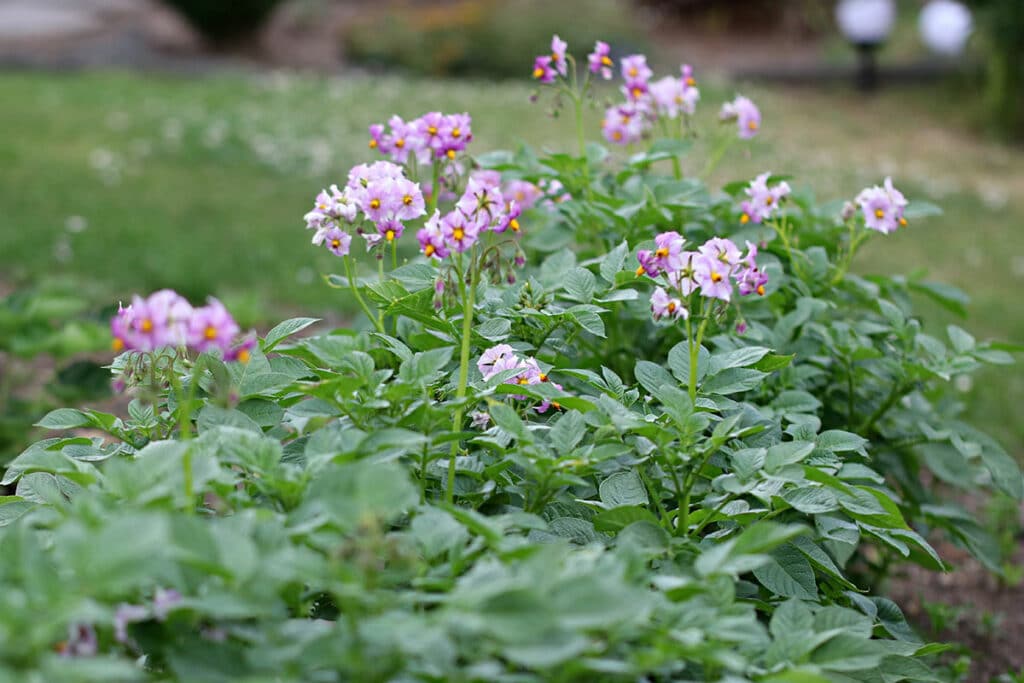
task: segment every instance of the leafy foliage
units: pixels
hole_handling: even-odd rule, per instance
[[[941,675],[930,666],[943,646],[921,642],[892,600],[871,594],[875,581],[894,561],[946,567],[927,539],[940,532],[999,572],[998,545],[975,519],[926,480],[1023,496],[1021,472],[997,442],[958,419],[960,407],[946,389],[953,377],[1012,360],[1008,346],[980,341],[954,326],[942,338],[926,332],[913,306],[921,295],[958,308],[960,294],[914,277],[849,275],[856,239],[838,212],[797,193],[770,224],[741,224],[736,204],[742,182],[714,191],[699,179],[661,175],[655,166],[687,153],[685,141],[658,142],[624,162],[593,143],[579,156],[523,150],[483,155],[475,163],[536,185],[560,183],[569,196],[525,213],[523,248],[532,264],[516,282],[474,280],[475,299],[435,299],[435,267],[412,262],[370,279],[330,276],[362,302],[373,331],[321,329],[310,317],[284,321],[270,332],[245,364],[174,352],[121,355],[113,366],[148,379],[124,416],[66,407],[49,413],[39,424],[61,434],[33,444],[8,465],[0,484],[17,487],[0,502],[0,680],[363,681],[934,681]],[[706,333],[696,345],[681,323],[654,322],[646,298],[651,282],[634,274],[635,252],[669,229],[696,243],[721,234],[762,244],[760,260],[770,277],[764,296],[694,313]],[[537,360],[550,382],[506,384],[507,376],[486,377],[466,359],[499,341]],[[912,202],[906,213],[914,225],[934,207]]]

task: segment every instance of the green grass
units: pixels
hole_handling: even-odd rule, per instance
[[[352,77],[341,79],[283,76],[220,76],[196,80],[120,74],[58,75],[0,75],[0,282],[25,285],[60,273],[100,287],[113,300],[168,285],[198,299],[213,292],[249,317],[268,319],[299,310],[322,315],[347,311],[344,294],[326,287],[318,277],[337,265],[325,251],[310,247],[301,219],[317,189],[342,178],[350,166],[366,158],[366,126],[393,113],[412,117],[432,108],[474,114],[475,152],[522,142],[565,149],[575,140],[568,119],[549,119],[544,105],[529,103],[529,83],[483,84]],[[743,89],[763,106],[764,132],[749,149],[735,148],[720,169],[718,181],[745,178],[764,170],[792,174],[795,187],[813,190],[823,200],[849,197],[891,173],[905,193],[941,204],[946,215],[916,224],[892,237],[874,239],[858,261],[861,272],[907,272],[925,267],[934,278],[963,288],[973,299],[970,318],[962,324],[984,338],[1024,341],[1024,312],[1018,292],[1024,285],[1024,152],[978,140],[960,126],[960,94],[953,90],[887,91],[870,100],[847,91]],[[1019,453],[1024,439],[1024,378],[1018,369],[986,373],[968,394],[972,413]],[[701,116],[709,126],[727,89],[720,84],[707,89]],[[83,216],[88,226],[79,233],[67,230],[70,216]],[[695,153],[691,168],[700,169],[701,156]],[[588,119],[596,138],[596,112]]]

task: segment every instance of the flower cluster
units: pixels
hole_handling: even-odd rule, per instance
[[[756,264],[757,247],[747,241],[748,252],[744,256],[731,240],[717,237],[709,240],[694,251],[685,250],[686,240],[676,232],[664,232],[655,237],[655,250],[641,250],[636,254],[640,264],[636,272],[637,276],[664,277],[664,286],[657,287],[651,298],[652,312],[656,321],[663,318],[686,319],[689,314],[683,301],[696,291],[702,296],[727,302],[731,300],[734,282],[741,295],[764,294],[768,277]]]
[[[904,211],[908,203],[903,194],[893,186],[891,178],[887,177],[884,182],[884,186],[876,186],[863,189],[855,200],[863,214],[867,228],[886,234],[894,233],[898,228],[907,224]]]
[[[562,385],[551,381],[547,374],[543,372],[535,358],[530,357],[521,358],[512,347],[506,344],[499,344],[484,351],[477,362],[477,366],[485,381],[503,373],[508,374],[502,382],[509,384],[526,386],[549,382],[554,387],[559,390],[563,389]],[[560,408],[557,402],[544,400],[534,409],[539,413],[544,413],[551,407]],[[516,396],[516,398],[522,400],[524,396]]]
[[[748,198],[741,203],[741,211],[740,222],[744,224],[750,222],[759,224],[771,217],[774,212],[778,209],[783,199],[790,194],[791,189],[787,182],[782,181],[771,187],[767,186],[771,174],[767,172],[756,177],[749,185],[745,192]]]
[[[607,109],[602,120],[602,132],[607,141],[617,144],[629,144],[641,140],[660,119],[677,119],[682,115],[692,115],[701,96],[690,65],[682,65],[680,77],[666,76],[656,81],[650,81],[653,73],[647,65],[645,55],[633,55],[622,59],[621,71],[624,83],[621,89],[626,100]]]
[[[429,164],[436,160],[454,160],[458,152],[463,151],[472,139],[471,118],[468,113],[454,114],[443,114],[439,112],[429,112],[407,123],[399,116],[391,116],[386,125],[374,124],[369,127],[370,138],[369,147],[377,150],[399,164],[408,165],[410,157],[420,164]]]
[[[172,290],[164,289],[153,293],[144,299],[136,295],[128,307],[121,306],[111,322],[111,331],[114,339],[113,346],[116,351],[151,351],[164,347],[186,347],[198,352],[220,349],[227,360],[247,361],[251,350],[255,344],[255,336],[251,335],[239,339],[240,328],[231,315],[219,300],[210,297],[206,306],[194,307],[185,299]]]
[[[350,251],[351,237],[346,228],[355,225],[357,233],[364,237],[370,247],[382,241],[390,243],[402,236],[406,222],[426,215],[425,200],[419,185],[406,178],[402,166],[382,161],[369,164],[361,164],[350,170],[346,186],[342,190],[336,185],[317,194],[314,209],[305,215],[306,228],[315,230],[312,243],[318,246],[322,245],[337,256],[346,256]],[[371,230],[362,229],[367,222],[373,226]]]
[[[471,248],[484,232],[503,233],[507,231],[518,233],[521,229],[518,219],[523,207],[514,199],[509,199],[502,191],[500,174],[491,172],[472,174],[461,197],[451,211],[443,215],[437,209],[417,233],[420,249],[425,256],[439,260],[448,257],[452,252],[461,253]],[[535,190],[530,190],[531,201],[536,201],[537,195]],[[516,191],[525,193],[527,186],[523,185]]]
[[[739,138],[750,139],[758,134],[761,124],[761,113],[757,106],[749,99],[743,96],[737,96],[733,101],[723,104],[719,116],[722,122],[735,121],[737,125]]]

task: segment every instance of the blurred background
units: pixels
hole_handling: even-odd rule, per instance
[[[530,66],[557,31],[580,56],[601,37],[619,54],[646,52],[659,73],[675,72],[681,62],[694,64],[703,94],[698,120],[712,126],[719,103],[739,90],[761,104],[764,130],[745,153],[734,152],[714,181],[745,180],[764,170],[793,174],[792,184],[826,201],[844,199],[891,174],[905,194],[937,203],[945,212],[886,239],[875,239],[857,265],[863,273],[927,271],[932,279],[962,288],[972,300],[966,321],[958,311],[930,311],[938,327],[954,321],[984,338],[1024,342],[1024,148],[1024,0],[362,0],[0,0],[0,464],[16,452],[31,422],[52,404],[94,401],[107,391],[107,318],[118,300],[163,287],[175,288],[197,302],[215,293],[246,323],[260,328],[293,314],[319,315],[340,323],[349,311],[345,297],[320,279],[335,266],[325,250],[311,248],[301,220],[315,193],[367,157],[367,126],[394,113],[410,118],[432,109],[472,113],[476,152],[523,143],[568,150],[569,122],[550,119],[544,104],[531,104]],[[1024,457],[1024,375],[1013,368],[957,385],[974,419]],[[599,135],[597,111],[591,113],[592,138]]]

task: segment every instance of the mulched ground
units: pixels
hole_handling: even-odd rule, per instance
[[[949,573],[938,573],[914,566],[904,567],[889,583],[885,592],[902,607],[908,619],[917,626],[921,635],[943,642],[960,644],[962,652],[952,652],[947,656],[955,659],[960,653],[971,656],[970,668],[965,680],[969,683],[985,683],[1002,674],[1024,672],[1024,581],[1011,586],[1001,581],[964,551],[947,543],[939,543],[935,545],[942,558],[956,567]],[[1014,558],[1014,564],[1024,567],[1024,539],[1022,539]]]

